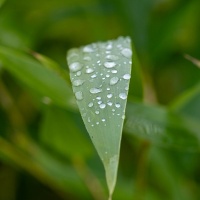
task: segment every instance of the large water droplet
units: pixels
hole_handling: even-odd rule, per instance
[[[97,114],[101,113],[99,111],[95,111],[96,115]]]
[[[87,68],[86,71],[87,74],[89,74],[95,71],[91,68]]]
[[[119,59],[119,57],[115,55],[108,55],[107,54],[106,59],[115,61]]]
[[[113,95],[110,93],[107,95],[108,98],[112,98]]]
[[[87,56],[86,56],[82,59],[86,61],[91,61],[92,60],[91,57]]]
[[[94,74],[90,77],[92,78],[96,78],[97,76],[98,75]]]
[[[114,62],[105,62],[104,65],[106,68],[112,68],[116,66],[116,63]]]
[[[119,78],[118,77],[114,77],[110,79],[110,85],[115,85],[119,80]]]
[[[112,106],[114,104],[111,102],[106,103],[110,106]]]
[[[122,48],[121,54],[126,57],[129,58],[132,56],[132,52],[131,49],[125,48],[123,50]]]
[[[84,82],[84,80],[75,80],[74,82],[73,80],[73,84],[72,82],[73,86],[75,86],[77,87],[83,84]]]
[[[123,79],[128,80],[132,77],[131,76],[130,74],[124,74],[123,77]]]
[[[88,107],[91,107],[89,108],[93,107],[94,103],[93,105],[93,102],[90,102],[88,105]]]
[[[78,75],[76,76],[79,76],[83,73],[80,71],[79,70],[76,74]]]
[[[100,107],[102,109],[104,109],[106,106],[106,104],[100,104],[99,108]]]
[[[115,73],[114,74],[118,72],[117,70],[111,70],[111,73]]]
[[[88,53],[90,53],[94,51],[92,47],[90,46],[86,46],[83,48],[83,52]]]
[[[80,91],[79,91],[75,93],[75,96],[77,100],[82,100],[83,98],[83,93]]]
[[[119,97],[124,100],[127,99],[127,95],[125,93],[121,93],[120,92]]]
[[[115,106],[116,108],[120,108],[122,106],[118,103],[116,103]]]
[[[102,89],[98,88],[91,88],[90,91],[90,93],[95,94],[102,92]]]
[[[69,66],[70,71],[73,72],[77,72],[78,71],[83,67],[81,63],[77,62],[73,62],[75,63],[71,63]]]

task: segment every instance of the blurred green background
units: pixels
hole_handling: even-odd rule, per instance
[[[118,181],[113,200],[135,200],[196,200],[200,199],[200,104],[200,69],[191,62],[185,59],[184,55],[188,54],[196,58],[200,58],[200,0],[194,0],[67,0],[35,1],[15,0],[0,0],[0,200],[56,200],[65,199],[69,200],[90,199],[101,200],[106,199],[107,190],[105,184],[103,167],[90,141],[74,102],[70,86],[65,52],[71,48],[98,41],[105,41],[122,35],[131,37],[137,53],[140,67],[137,63],[137,71],[133,70],[127,113],[123,136]],[[134,54],[133,69],[137,61],[136,54]]]

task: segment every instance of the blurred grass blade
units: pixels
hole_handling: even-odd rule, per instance
[[[29,56],[24,53],[23,52],[6,47],[0,46],[0,60],[5,68],[7,70],[14,76],[17,78],[27,86],[40,95],[46,98],[50,98],[55,104],[72,109],[73,101],[73,96],[71,91],[68,85],[64,79],[60,78],[57,74],[50,70],[44,67],[38,62]]]
[[[0,0],[0,9],[4,3],[6,0]]]
[[[32,54],[37,60],[41,62],[41,64],[44,64],[42,65],[53,71],[63,78],[64,79],[68,81],[70,81],[69,78],[70,77],[66,75],[69,73],[65,73],[67,72],[59,66],[58,63],[57,63],[53,60],[48,57],[45,56],[36,52],[32,52]]]
[[[140,104],[135,104],[129,103],[127,107],[127,119],[124,126],[124,130],[128,133],[148,140],[155,144],[160,145],[158,146],[173,148],[181,150],[194,152],[195,151],[200,151],[200,126],[197,120],[193,120],[189,118],[184,118],[174,113],[170,112],[163,108],[159,107],[148,106]]]
[[[200,120],[200,84],[199,82],[196,86],[190,89],[185,92],[180,96],[170,105],[170,109],[172,109],[172,110],[180,113],[187,116],[194,118],[198,120]]]
[[[44,115],[43,122],[41,126],[40,137],[42,142],[52,149],[53,149],[62,155],[66,157],[66,156],[70,158],[81,157],[81,158],[90,156],[91,155],[93,150],[89,142],[84,136],[80,129],[78,127],[76,123],[75,116],[73,116],[73,113],[68,112],[60,108],[51,106],[52,107],[49,107],[45,110]],[[76,151],[73,150],[76,145]]]
[[[67,58],[69,66],[71,79],[73,88],[82,117],[87,130],[100,157],[104,165],[106,174],[106,178],[109,190],[110,200],[114,189],[116,182],[120,148],[122,129],[128,92],[131,69],[131,56],[132,58],[131,42],[129,38],[120,37],[116,40],[109,41],[104,43],[100,42],[85,46],[78,49],[73,49],[68,52]]]
[[[184,57],[188,60],[190,61],[199,68],[200,68],[200,60],[197,59],[187,54],[185,54]]]

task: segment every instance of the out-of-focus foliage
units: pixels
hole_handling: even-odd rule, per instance
[[[176,200],[200,200],[200,174],[199,143],[200,131],[199,127],[200,113],[200,69],[191,62],[185,59],[184,55],[187,54],[199,60],[200,44],[200,0],[194,0],[100,0],[54,0],[48,1],[2,0],[0,4],[0,200],[65,199],[92,199],[99,200],[106,199],[107,193],[104,181],[103,168],[91,144],[82,121],[76,107],[70,86],[65,57],[68,49],[94,42],[112,39],[122,35],[130,35],[139,58],[133,57],[133,61],[138,66],[132,72],[126,120],[124,128],[120,159],[119,176],[113,199],[120,200],[140,199],[149,200],[169,199]]]

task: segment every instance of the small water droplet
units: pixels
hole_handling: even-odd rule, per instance
[[[90,102],[88,105],[88,107],[91,107],[89,108],[93,107],[94,103],[93,105],[93,102]]]
[[[88,53],[90,53],[94,51],[92,47],[90,46],[87,46],[83,47],[83,52]]]
[[[125,115],[122,115],[122,119],[125,119]]]
[[[102,121],[103,122],[107,121],[103,118]]]
[[[113,95],[110,93],[107,95],[108,98],[112,98]]]
[[[91,68],[87,68],[86,71],[87,74],[89,74],[95,71]]]
[[[101,113],[99,111],[95,111],[96,115],[97,114]]]
[[[108,50],[112,49],[112,43],[109,43],[106,47],[107,51]]]
[[[111,88],[107,88],[107,91],[111,90],[109,89]]]
[[[127,95],[125,93],[121,93],[120,92],[119,97],[124,100],[127,99]]]
[[[88,122],[91,122],[90,118],[88,116]]]
[[[112,106],[114,104],[111,102],[106,103],[110,106]]]
[[[96,122],[97,125],[99,125],[99,122]]]
[[[116,63],[114,62],[105,62],[104,65],[106,68],[112,68],[116,66]]]
[[[96,78],[97,76],[98,75],[94,74],[90,77],[92,78]]]
[[[118,77],[114,77],[110,79],[110,85],[115,85],[119,80],[119,78]]]
[[[71,63],[69,66],[70,71],[72,72],[76,72],[80,70],[83,66],[78,62],[73,62],[75,63]]]
[[[77,72],[77,76],[79,76],[83,73],[80,71],[79,71]]]
[[[111,73],[115,73],[114,74],[118,72],[117,70],[111,70]]]
[[[103,101],[98,101],[99,106],[102,102]]]
[[[131,49],[127,48],[123,48],[125,49],[122,49],[121,54],[126,57],[129,58],[132,56],[132,52]]]
[[[100,107],[102,109],[104,109],[106,106],[106,104],[100,104],[99,108]]]
[[[102,89],[98,88],[91,88],[90,91],[90,93],[95,94],[102,92]]]
[[[75,93],[75,96],[77,100],[82,100],[83,98],[83,93],[80,91],[79,91]]]
[[[122,106],[118,103],[116,103],[115,106],[116,108],[120,108]]]
[[[113,112],[115,112],[115,109],[112,109]]]
[[[125,86],[125,90],[128,91],[128,85],[126,88]]]
[[[115,55],[108,55],[107,54],[106,59],[115,61],[119,59],[119,57]]]
[[[82,59],[86,61],[91,61],[92,60],[91,57],[87,56],[86,56]]]
[[[106,74],[107,79],[109,77],[111,76],[108,74]]]
[[[96,97],[97,100],[101,100],[101,97],[97,96],[99,97]]]
[[[73,80],[73,84],[72,82],[73,86],[79,87],[77,86],[81,86],[84,82],[84,80],[75,80],[74,82]]]
[[[98,65],[101,61],[99,60],[97,61]]]
[[[123,77],[123,79],[128,80],[131,78],[130,74],[124,74]]]

